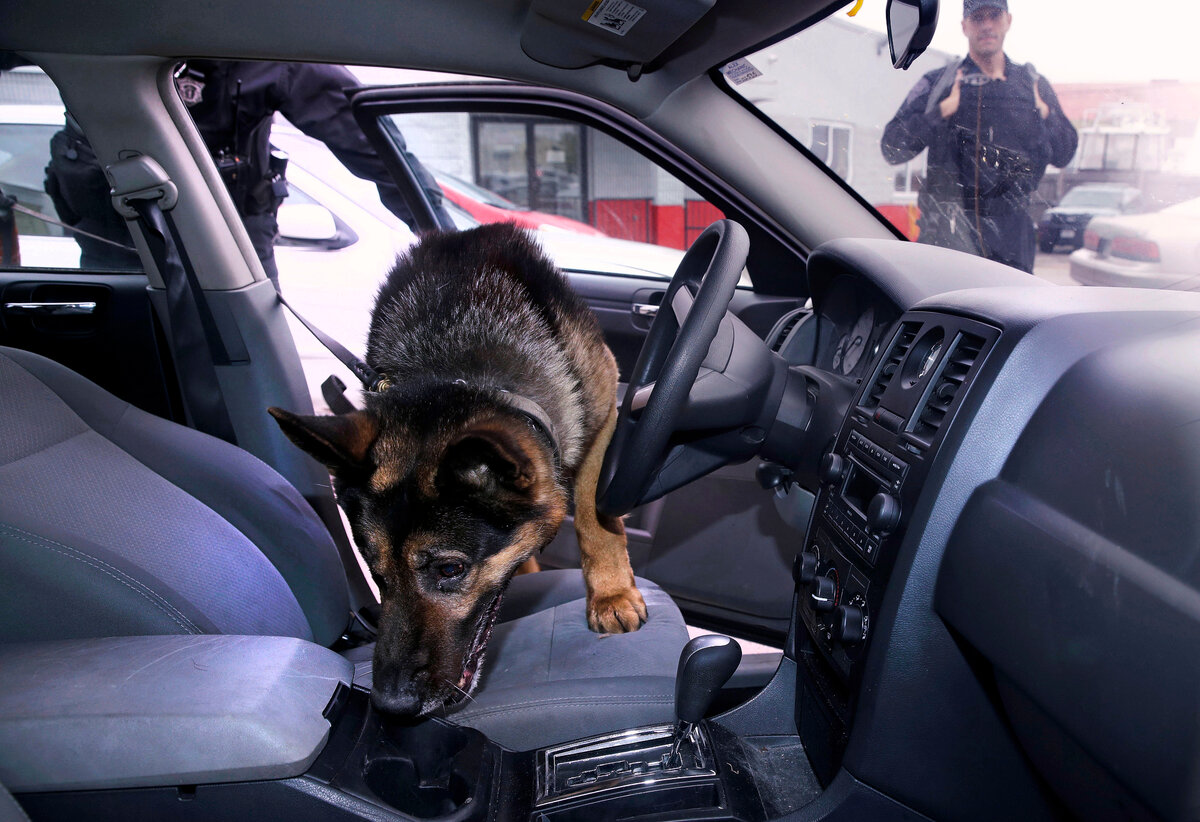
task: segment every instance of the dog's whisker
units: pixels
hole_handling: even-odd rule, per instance
[[[467,699],[471,701],[475,701],[473,697],[465,690],[461,688],[454,683],[447,680],[442,681],[461,694]]]

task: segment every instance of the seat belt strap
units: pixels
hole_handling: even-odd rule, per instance
[[[369,365],[363,360],[355,355],[334,339],[309,322],[280,294],[278,299],[296,318],[303,325],[341,362],[351,371],[367,390],[378,391],[381,380],[380,375]]]
[[[105,168],[113,188],[113,204],[124,217],[137,220],[165,287],[173,353],[186,406],[197,429],[236,445],[236,437],[216,373],[215,364],[228,365],[231,361],[174,222],[168,213],[177,200],[177,191],[161,167],[151,158],[140,156],[120,161]]]

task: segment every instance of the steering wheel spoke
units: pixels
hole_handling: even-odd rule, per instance
[[[671,480],[665,484],[660,474],[676,433],[702,431],[719,439],[737,441],[736,450],[751,446],[766,433],[745,432],[761,421],[764,398],[784,367],[763,342],[727,311],[748,256],[750,239],[743,228],[730,220],[719,220],[704,231],[684,256],[664,298],[671,311],[659,311],[649,331],[632,374],[602,471],[596,499],[601,512],[621,516],[636,506],[721,465],[723,452],[684,462],[696,465],[694,476],[679,469],[679,456],[672,457]]]

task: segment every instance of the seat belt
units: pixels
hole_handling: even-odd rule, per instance
[[[170,212],[178,200],[177,189],[160,165],[150,157],[136,156],[107,166],[105,170],[112,187],[112,204],[123,217],[137,221],[165,287],[173,354],[186,407],[196,429],[234,444],[236,438],[216,372],[215,365],[228,365],[231,361]]]

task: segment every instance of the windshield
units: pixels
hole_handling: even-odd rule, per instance
[[[1200,63],[1191,58],[1190,26],[1179,25],[1168,10],[1144,10],[1105,0],[1089,4],[1085,14],[1074,4],[1011,0],[943,0],[932,45],[906,72],[892,68],[882,2],[846,6],[818,24],[722,68],[732,89],[789,133],[880,212],[906,238],[971,252],[1068,284],[1081,281],[1071,270],[1088,251],[1067,255],[1083,246],[1086,223],[1059,224],[1042,220],[1048,209],[1059,204],[1117,209],[1136,200],[1139,211],[1153,212],[1200,195]]]

